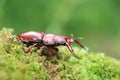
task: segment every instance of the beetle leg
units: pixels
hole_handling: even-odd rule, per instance
[[[70,43],[66,42],[66,45],[70,52],[71,52],[73,56],[79,59],[80,59],[74,52],[72,48]]]
[[[60,51],[58,49],[58,48],[55,47],[55,46],[51,46],[53,47],[49,47],[56,52]]]
[[[28,48],[25,52],[27,53],[30,52],[31,49],[37,45],[37,44],[38,43],[34,44]]]
[[[59,59],[58,53],[55,51],[50,47],[46,47],[46,49],[51,53],[49,54],[53,55]]]
[[[38,43],[37,44],[35,47],[37,48],[33,51],[35,52],[41,48],[43,46]]]

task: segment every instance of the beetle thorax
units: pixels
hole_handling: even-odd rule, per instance
[[[43,43],[46,45],[50,45],[54,44],[54,40],[55,34],[46,34],[43,38]]]
[[[61,36],[53,34],[46,34],[43,38],[43,43],[46,45],[61,45],[65,43],[66,41],[64,36]]]

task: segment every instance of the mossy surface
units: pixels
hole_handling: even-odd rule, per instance
[[[41,55],[40,50],[39,50],[36,52],[35,53],[33,49],[31,52],[32,53],[24,53],[21,43],[18,40],[14,39],[10,39],[11,37],[15,37],[15,35],[11,33],[14,31],[11,29],[5,29],[5,28],[1,30],[0,35],[0,80],[120,80],[120,62],[113,58],[105,56],[104,53],[92,53],[94,52],[89,53],[77,47],[73,47],[75,52],[81,59],[77,59],[73,57],[67,49],[66,47],[59,47],[59,53],[60,59],[55,58],[57,57],[51,56],[49,57]]]

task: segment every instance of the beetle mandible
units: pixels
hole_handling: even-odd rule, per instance
[[[27,31],[29,32],[23,32],[25,33],[18,34],[18,37],[21,42],[25,44],[29,47],[27,51],[28,53],[33,47],[37,47],[37,49],[40,49],[40,47],[44,46],[49,50],[51,51],[51,49],[57,46],[64,45],[62,46],[67,46],[67,47],[73,56],[79,59],[79,58],[74,52],[72,48],[71,43],[76,43],[82,48],[86,50],[86,49],[79,41],[74,38],[67,38],[69,37],[53,34],[46,34],[43,32]]]

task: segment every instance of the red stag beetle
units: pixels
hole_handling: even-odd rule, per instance
[[[71,46],[71,43],[75,42],[76,43],[82,48],[86,50],[86,48],[84,48],[84,46],[77,40],[73,38],[67,38],[69,37],[53,34],[45,34],[44,32],[40,32],[30,31],[29,32],[25,32],[18,35],[18,37],[21,42],[25,44],[29,47],[27,51],[28,53],[33,47],[37,47],[37,49],[40,49],[40,47],[44,46],[48,49],[46,50],[52,51],[50,50],[54,48],[55,50],[55,47],[60,45],[67,46],[67,47],[74,57],[78,58],[79,60],[79,58],[74,52]]]

